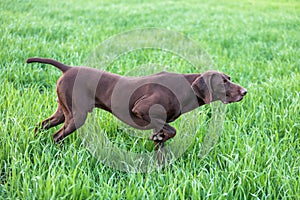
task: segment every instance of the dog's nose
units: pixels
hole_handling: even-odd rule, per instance
[[[241,93],[244,97],[247,93],[247,90],[246,89],[242,89],[241,92]]]

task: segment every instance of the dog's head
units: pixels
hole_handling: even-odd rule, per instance
[[[241,86],[230,81],[230,77],[227,75],[223,73],[215,71],[207,71],[199,76],[192,84],[192,88],[195,94],[201,99],[202,99],[205,104],[208,104],[214,101],[220,100],[221,101],[225,104],[235,102],[237,102],[243,99],[243,97],[247,94],[247,90],[242,87]]]

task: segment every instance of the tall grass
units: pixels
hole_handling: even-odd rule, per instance
[[[116,1],[35,1],[9,1],[5,0],[0,2],[0,67],[0,135],[0,199],[184,199],[299,199],[300,189],[300,115],[299,111],[300,87],[300,34],[300,4],[296,1],[232,1],[228,2],[210,1]],[[248,94],[242,102],[228,105],[223,131],[217,143],[210,153],[201,158],[198,157],[209,120],[209,115],[205,114],[209,106],[198,109],[202,116],[201,125],[194,142],[181,158],[165,169],[143,174],[137,174],[121,172],[107,166],[93,157],[81,143],[80,137],[75,133],[68,137],[62,147],[54,144],[52,136],[56,128],[33,135],[34,125],[54,112],[56,105],[55,83],[61,73],[53,67],[42,65],[25,65],[26,58],[34,56],[54,58],[70,65],[81,65],[91,52],[99,43],[115,34],[141,27],[159,27],[181,32],[199,43],[212,57],[217,69],[231,75],[233,81],[242,85],[248,89]],[[122,65],[116,64],[109,68],[111,72],[125,74],[127,69],[138,64],[141,59],[148,63],[153,60],[173,66],[177,72],[187,72],[191,68],[183,62],[149,52],[148,56],[129,57]],[[135,140],[125,135],[117,136],[113,134],[110,138],[118,145],[126,144],[125,149],[135,144]],[[134,146],[134,152],[151,150],[151,142],[143,141]],[[105,122],[108,129],[114,130],[114,125]]]

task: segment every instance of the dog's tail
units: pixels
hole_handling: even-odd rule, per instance
[[[37,62],[39,63],[50,64],[56,67],[62,71],[63,73],[67,71],[67,70],[71,68],[71,67],[57,61],[52,59],[44,58],[30,58],[25,62],[30,63]]]

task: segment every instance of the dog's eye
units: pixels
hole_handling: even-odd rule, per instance
[[[223,83],[227,83],[228,81],[229,80],[225,79],[224,78]]]

